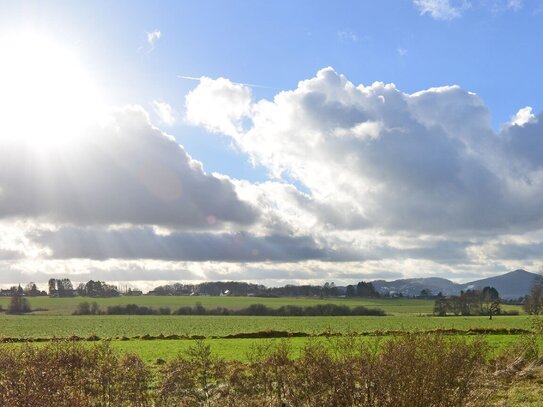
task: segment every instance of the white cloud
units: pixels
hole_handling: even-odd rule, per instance
[[[0,219],[34,219],[41,222],[87,224],[149,224],[181,228],[218,228],[225,223],[245,225],[252,223],[257,215],[254,209],[239,199],[232,183],[228,178],[205,173],[201,164],[190,157],[174,139],[151,125],[146,112],[138,107],[129,107],[113,113],[107,122],[83,130],[80,137],[68,140],[58,149],[45,150],[36,144],[28,144],[24,140],[5,138],[0,139],[0,186],[2,193],[0,204]],[[211,216],[217,221],[211,226],[207,220]]]
[[[243,130],[242,120],[250,114],[252,94],[250,87],[246,85],[238,84],[224,78],[219,78],[215,80],[207,77],[202,77],[198,86],[186,95],[186,116],[188,121],[195,125],[200,125],[206,127],[209,131],[222,133],[233,136],[239,135]]]
[[[428,14],[433,18],[437,20],[450,20],[461,16],[463,11],[471,6],[467,0],[457,0],[459,1],[452,0],[452,5],[450,0],[413,0],[414,4],[418,9],[420,11],[421,15]]]
[[[272,101],[262,100],[244,108],[253,124],[244,131],[231,132],[239,147],[257,163],[266,166],[277,178],[297,180],[311,192],[302,200],[307,224],[349,229],[377,229],[394,233],[398,231],[436,234],[479,233],[483,230],[528,230],[543,226],[543,215],[540,210],[543,205],[543,179],[538,171],[543,160],[538,158],[543,142],[537,135],[539,127],[515,126],[499,137],[491,128],[489,111],[479,97],[456,86],[434,88],[412,94],[401,93],[393,84],[375,83],[369,86],[356,86],[330,68],[320,70],[314,78],[300,82],[295,90],[278,93]],[[220,123],[214,123],[212,115],[208,117],[204,126],[215,131],[236,127],[235,123],[225,123],[225,117],[220,117]],[[518,178],[518,165],[533,165],[533,170]],[[274,223],[296,230],[287,215]],[[204,88],[213,88],[217,94],[225,80],[213,84],[207,82]],[[340,216],[333,215],[329,208],[342,208]],[[198,87],[192,92],[202,95]],[[203,96],[199,104],[207,105]]]
[[[156,43],[161,37],[162,36],[161,31],[157,30],[153,30],[155,31],[147,32],[147,43],[153,48]]]
[[[154,100],[152,103],[153,108],[155,112],[158,116],[161,122],[169,126],[171,126],[175,123],[176,119],[176,115],[174,110],[171,105],[163,101],[158,100]]]
[[[522,108],[515,114],[511,120],[511,125],[523,126],[528,123],[532,123],[537,120],[536,119],[536,118],[532,111],[532,107],[528,106],[523,108]]]
[[[528,107],[521,109],[498,133],[492,129],[489,110],[478,96],[452,85],[407,94],[392,84],[355,85],[329,67],[289,91],[281,91],[271,100],[253,101],[250,87],[223,79],[202,78],[187,98],[187,119],[212,131],[227,134],[255,163],[265,166],[276,179],[257,184],[206,172],[172,137],[152,126],[145,111],[137,107],[119,109],[108,121],[81,132],[82,137],[68,141],[62,149],[40,149],[5,136],[0,143],[0,284],[30,281],[46,281],[51,276],[70,276],[75,282],[95,278],[111,281],[139,281],[146,289],[159,281],[195,281],[209,279],[240,279],[273,285],[288,283],[318,283],[333,280],[341,285],[362,279],[442,275],[459,281],[520,267],[536,269],[543,238],[543,120]]]

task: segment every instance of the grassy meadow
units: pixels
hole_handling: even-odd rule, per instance
[[[86,301],[91,302],[95,301],[103,308],[107,308],[107,306],[133,304],[157,308],[162,307],[169,307],[173,309],[183,306],[193,306],[199,303],[208,308],[223,307],[231,309],[241,309],[256,303],[265,305],[272,308],[276,308],[286,305],[308,306],[330,303],[351,306],[363,305],[369,308],[381,308],[389,315],[416,314],[432,314],[434,300],[414,299],[373,299],[341,298],[297,298],[291,297],[273,298],[251,297],[185,296],[141,296],[135,297],[123,296],[110,298],[83,298],[79,297],[67,298],[34,297],[30,299],[32,308],[44,310],[34,313],[42,315],[72,315],[79,303]],[[9,303],[9,298],[0,298],[0,304],[5,310]]]
[[[87,337],[93,335],[106,338],[170,335],[216,337],[273,330],[295,333],[299,332],[316,335],[328,332],[335,333],[381,333],[391,331],[426,331],[440,329],[453,329],[465,331],[481,329],[530,329],[530,319],[527,315],[494,317],[492,321],[485,317],[445,317],[419,316],[407,314],[381,317],[352,316],[340,317],[281,317],[241,316],[135,316],[114,315],[110,316],[78,316],[0,315],[0,337],[25,338],[63,338],[73,336]]]
[[[351,299],[226,297],[205,297],[140,296],[96,299],[35,297],[29,299],[33,309],[40,309],[28,315],[12,315],[0,314],[0,338],[25,339],[36,341],[77,336],[81,338],[97,337],[111,340],[114,348],[139,354],[147,361],[171,358],[194,342],[194,338],[205,338],[212,345],[212,349],[224,358],[243,360],[252,345],[266,341],[266,331],[278,331],[295,335],[306,334],[310,337],[292,337],[288,339],[294,349],[302,347],[307,341],[324,334],[361,334],[373,340],[401,332],[412,332],[442,330],[457,330],[458,334],[474,336],[482,334],[476,330],[507,330],[516,329],[529,330],[531,323],[530,316],[522,314],[521,307],[505,306],[508,310],[515,309],[521,312],[519,316],[495,316],[492,321],[483,316],[461,317],[432,317],[433,301],[420,299]],[[108,315],[84,316],[71,315],[82,301],[96,301],[103,310],[111,305],[137,304],[155,308],[189,306],[201,303],[205,308],[223,307],[231,309],[238,309],[259,303],[275,308],[285,305],[305,306],[329,303],[383,309],[387,315],[383,317],[374,316],[307,317],[243,316]],[[500,333],[485,335],[497,349],[518,340],[519,335],[504,335]],[[0,305],[6,309],[10,298],[1,298]],[[238,338],[239,334],[255,334],[256,338]],[[181,338],[173,340],[159,339],[174,335]]]

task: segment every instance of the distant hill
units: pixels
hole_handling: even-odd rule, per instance
[[[405,296],[418,296],[423,289],[427,289],[433,294],[437,294],[440,292],[444,295],[457,295],[463,290],[478,288],[482,288],[489,286],[496,288],[503,299],[516,299],[528,294],[535,278],[539,275],[520,269],[502,275],[474,281],[463,284],[458,284],[444,278],[439,278],[435,277],[425,278],[401,279],[392,281],[379,280],[371,281],[377,291],[382,294],[387,293],[400,293]]]
[[[501,297],[507,299],[515,299],[524,296],[528,294],[535,278],[539,276],[537,274],[529,272],[522,269],[520,269],[498,276],[478,280],[464,284],[462,289],[478,288],[482,288],[486,286],[491,286],[497,289]]]
[[[437,294],[440,292],[444,295],[453,295],[460,294],[461,286],[445,278],[432,277],[428,278],[401,279],[392,281],[376,280],[371,282],[379,293],[400,293],[405,296],[418,296],[423,289],[427,289],[433,294]]]

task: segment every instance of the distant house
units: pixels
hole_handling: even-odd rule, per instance
[[[15,292],[11,289],[0,289],[0,297],[9,297],[13,295],[14,293]]]

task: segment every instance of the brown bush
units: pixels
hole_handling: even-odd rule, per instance
[[[437,406],[463,406],[474,400],[474,392],[481,383],[482,370],[485,363],[484,359],[486,348],[482,342],[476,341],[469,342],[464,339],[447,339],[441,336],[431,335],[412,335],[393,339],[384,343],[383,347],[371,369],[369,382],[374,390],[367,401],[368,405],[383,406],[393,405],[398,407]]]
[[[379,348],[369,346],[358,338],[352,337],[331,339],[332,343],[310,341],[303,349],[299,358],[292,359],[287,342],[278,342],[266,348],[260,347],[252,356],[250,365],[236,366],[228,371],[225,381],[223,393],[224,397],[218,405],[259,406],[401,406],[461,406],[478,404],[474,395],[481,384],[486,348],[481,342],[450,339],[436,335],[407,335],[384,341]]]
[[[96,406],[150,406],[148,392],[150,375],[148,369],[138,357],[129,355],[119,358],[106,343],[91,347],[72,342],[52,343],[44,347],[32,347],[27,345],[0,351],[0,406],[30,406],[34,407],[63,406],[69,407]]]
[[[294,358],[287,339],[271,341],[252,349],[248,363],[222,361],[212,355],[209,345],[200,340],[183,355],[156,367],[156,376],[137,356],[115,354],[107,342],[90,346],[78,342],[56,342],[43,347],[20,346],[0,351],[0,406],[169,406],[263,406],[307,407],[312,406],[392,406],[397,407],[482,405],[485,401],[475,397],[484,384],[486,346],[476,339],[471,341],[432,334],[407,334],[370,344],[362,338],[353,336],[309,340],[299,354]]]
[[[182,406],[184,407],[216,405],[217,389],[223,376],[224,362],[213,356],[209,346],[199,339],[194,346],[189,348],[186,355],[180,355],[160,368],[158,385],[156,390],[157,406]]]

